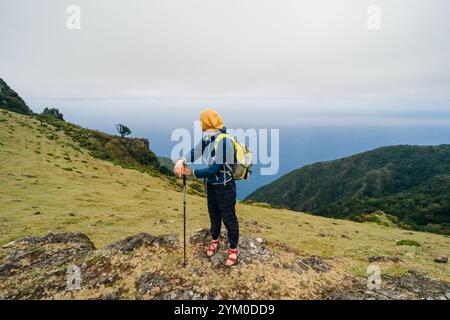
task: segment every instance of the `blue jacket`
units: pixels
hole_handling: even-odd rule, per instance
[[[193,162],[201,156],[203,156],[207,164],[207,168],[197,169],[193,170],[195,178],[206,178],[208,184],[212,185],[223,184],[233,179],[232,174],[229,167],[224,164],[232,165],[234,162],[234,147],[232,142],[228,138],[224,138],[215,144],[215,140],[218,135],[222,133],[226,133],[226,127],[214,134],[204,137],[189,153],[184,156],[185,162]]]

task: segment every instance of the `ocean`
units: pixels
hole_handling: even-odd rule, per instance
[[[289,121],[280,118],[275,114],[259,118],[255,116],[236,119],[231,112],[224,117],[232,128],[279,128],[279,169],[277,173],[269,176],[261,175],[259,166],[255,165],[250,180],[238,182],[238,199],[242,200],[249,194],[258,188],[275,180],[286,173],[312,163],[337,159],[384,146],[405,144],[416,145],[427,145],[450,144],[450,108],[442,107],[438,111],[419,111],[356,113],[336,113],[330,112],[298,114],[289,117]],[[182,127],[193,132],[192,118],[197,112],[186,110],[169,112],[163,108],[159,109],[132,106],[127,108],[89,107],[89,100],[80,106],[76,101],[71,103],[67,103],[61,108],[66,120],[83,126],[117,135],[114,124],[123,123],[132,129],[134,137],[144,137],[149,139],[151,148],[157,155],[170,157],[171,151],[176,142],[171,142],[171,135],[174,129]],[[39,107],[32,106],[34,110],[39,111]]]

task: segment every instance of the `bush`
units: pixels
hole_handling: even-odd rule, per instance
[[[64,121],[64,118],[62,113],[56,108],[45,108],[43,112],[42,111],[41,116],[47,117],[51,117],[58,120]],[[38,119],[42,122],[41,118],[38,117]]]
[[[400,245],[413,246],[420,247],[421,245],[420,243],[414,240],[400,240],[395,244]]]
[[[368,222],[372,222],[376,223],[381,224],[382,221],[381,220],[378,214],[374,213],[370,213],[372,214],[367,214],[365,217],[365,221]]]
[[[196,182],[194,182],[190,184],[190,187],[195,190],[201,193],[205,192],[204,191],[204,189],[203,185]]]

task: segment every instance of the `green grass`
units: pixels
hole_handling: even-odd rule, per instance
[[[388,225],[393,224],[408,229],[445,234],[450,234],[450,144],[436,146],[418,146],[404,145],[384,147],[337,160],[317,163],[292,171],[269,184],[258,189],[246,198],[259,202],[268,202],[276,206],[288,208],[299,211],[309,210],[316,214],[328,217],[367,221]],[[389,215],[388,221],[382,221],[377,213],[381,211]]]

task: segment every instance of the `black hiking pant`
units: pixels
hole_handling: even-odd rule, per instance
[[[234,179],[224,184],[214,185],[207,185],[207,201],[211,224],[211,234],[213,239],[218,239],[220,234],[222,222],[223,221],[228,233],[228,240],[231,249],[235,249],[237,246],[239,238],[239,228],[235,210],[236,200],[236,185]]]

